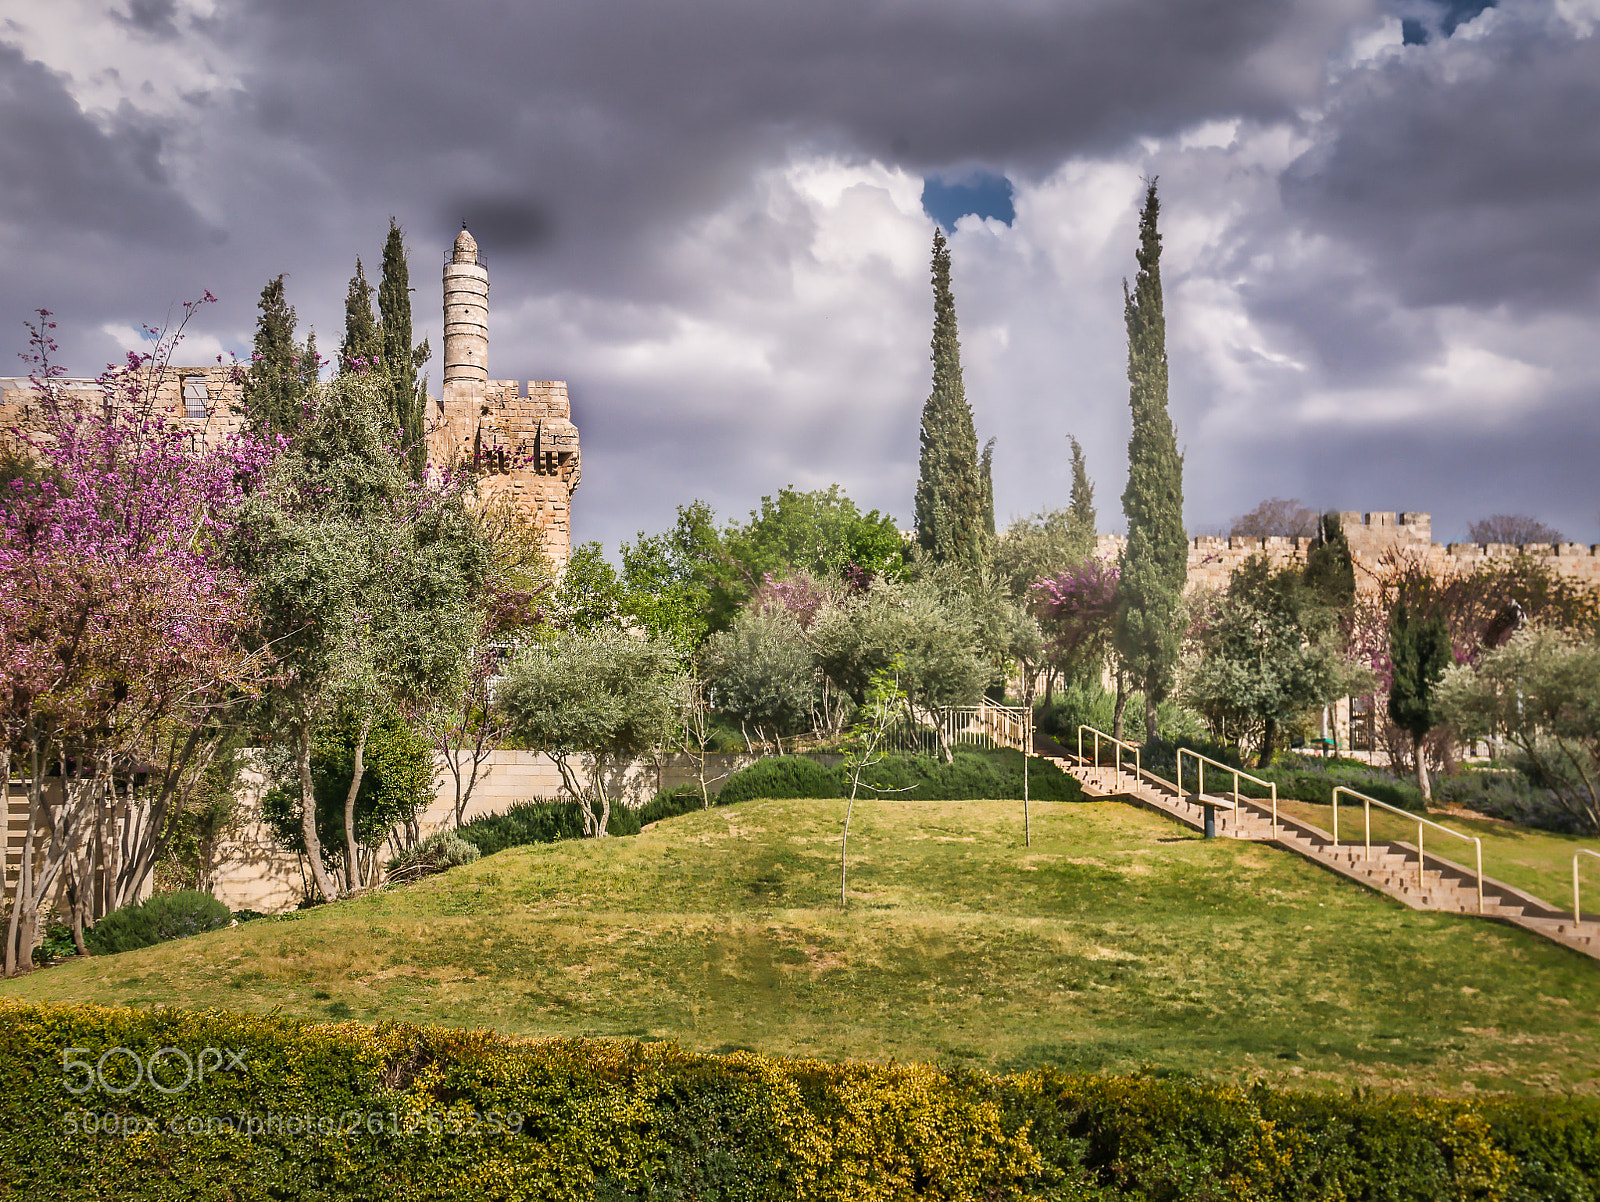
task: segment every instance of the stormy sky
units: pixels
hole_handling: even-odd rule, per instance
[[[675,506],[702,497],[726,517],[784,486],[842,485],[860,503],[910,521],[920,409],[930,384],[928,249],[935,219],[950,229],[966,382],[981,438],[996,437],[996,500],[1001,519],[1066,502],[1068,433],[1084,442],[1104,529],[1119,529],[1128,424],[1121,280],[1131,276],[1142,177],[1160,177],[1172,414],[1186,455],[1187,525],[1212,533],[1268,495],[1296,496],[1319,508],[1432,511],[1436,538],[1465,538],[1468,522],[1494,512],[1529,512],[1584,543],[1600,532],[1600,0],[999,0],[564,0],[390,0],[0,0],[0,324],[19,351],[33,309],[54,309],[68,366],[88,375],[207,288],[220,299],[193,324],[182,361],[248,350],[261,285],[285,271],[290,300],[329,353],[341,334],[343,292],[359,253],[374,273],[390,214],[407,230],[420,329],[439,350],[439,274],[445,247],[466,219],[491,265],[491,375],[569,381],[586,460],[574,534],[607,543],[671,524]]]

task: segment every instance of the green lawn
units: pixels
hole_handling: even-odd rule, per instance
[[[1516,930],[1476,919],[1411,912],[1279,850],[1228,840],[1204,841],[1160,817],[1117,803],[1035,805],[1033,848],[1022,847],[1019,803],[878,801],[858,804],[851,834],[851,906],[838,907],[838,843],[843,801],[753,802],[667,820],[636,837],[515,849],[413,886],[120,956],[67,964],[0,987],[26,999],[198,1007],[480,1026],[521,1034],[592,1034],[674,1039],[693,1049],[968,1062],[1003,1069],[1050,1062],[1108,1072],[1150,1068],[1225,1077],[1258,1075],[1310,1085],[1391,1085],[1443,1090],[1600,1091],[1600,964]]]

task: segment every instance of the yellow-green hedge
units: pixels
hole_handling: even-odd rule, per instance
[[[1574,1101],[1507,1100],[1488,1103],[1311,1095],[1146,1078],[1106,1078],[1045,1071],[1001,1077],[922,1066],[698,1055],[667,1045],[615,1040],[514,1040],[490,1034],[404,1026],[318,1025],[221,1013],[0,1005],[0,1196],[34,1199],[719,1199],[1211,1199],[1590,1201],[1600,1195],[1600,1104]],[[134,1061],[156,1073],[134,1082]]]

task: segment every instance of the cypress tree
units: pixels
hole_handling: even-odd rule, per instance
[[[424,435],[425,391],[418,378],[418,368],[430,357],[427,342],[413,348],[409,278],[403,234],[392,217],[382,257],[382,272],[378,291],[379,333],[383,365],[389,379],[390,413],[407,451],[413,478],[421,479],[426,462]]]
[[[1435,705],[1435,692],[1445,672],[1454,662],[1449,632],[1443,616],[1436,613],[1429,615],[1414,614],[1403,601],[1396,604],[1390,619],[1389,636],[1392,679],[1388,699],[1389,717],[1413,738],[1418,785],[1425,799],[1431,799],[1431,786],[1425,763],[1424,740],[1441,720]]]
[[[996,529],[992,469],[993,455],[996,439],[992,436],[985,445],[982,453],[980,471],[981,487],[984,507],[985,529],[987,536],[992,540],[996,535]]]
[[[1146,738],[1157,736],[1156,705],[1169,694],[1180,650],[1182,623],[1179,619],[1186,579],[1188,542],[1183,524],[1182,459],[1167,408],[1168,376],[1163,305],[1159,266],[1161,243],[1158,227],[1159,205],[1155,180],[1149,180],[1140,221],[1139,270],[1131,293],[1124,281],[1132,430],[1129,446],[1129,474],[1122,501],[1129,531],[1121,567],[1115,646],[1144,697]]]
[[[1327,512],[1320,518],[1318,536],[1308,553],[1304,579],[1325,605],[1342,612],[1351,609],[1355,603],[1356,587],[1352,555],[1337,512]]]
[[[305,393],[305,382],[301,365],[303,353],[295,340],[296,312],[286,301],[283,274],[279,274],[263,288],[259,301],[259,312],[251,365],[245,374],[242,401],[247,422],[258,432],[269,434],[292,434],[300,424]]]
[[[372,287],[365,277],[363,265],[358,256],[355,274],[350,281],[345,304],[345,332],[339,353],[339,374],[346,374],[377,369],[382,359],[382,348],[378,327],[372,312]]]
[[[299,378],[302,398],[320,382],[320,356],[317,349],[315,332],[313,328],[308,333],[306,344],[298,354]]]
[[[922,413],[920,469],[915,501],[915,523],[919,542],[935,561],[977,566],[984,552],[984,500],[976,435],[971,411],[964,394],[955,308],[949,280],[950,256],[942,230],[936,227],[933,242],[932,277],[934,296],[934,321],[932,341],[933,383]]]
[[[1068,514],[1068,539],[1075,553],[1089,555],[1094,551],[1097,534],[1097,516],[1093,501],[1094,488],[1087,475],[1085,458],[1080,444],[1074,436],[1069,435],[1072,458],[1072,481]]]

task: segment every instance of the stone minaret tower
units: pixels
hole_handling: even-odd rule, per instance
[[[488,372],[488,269],[472,234],[462,225],[443,269],[444,333],[444,379],[429,438],[429,457],[435,463],[465,466],[477,475],[477,499],[484,504],[508,504],[536,530],[543,549],[557,572],[564,567],[571,547],[571,499],[582,477],[578,429],[572,424],[567,387],[563,381],[528,381],[524,390],[517,381],[491,379]]]
[[[488,383],[487,355],[488,345],[488,298],[489,286],[486,263],[478,252],[478,245],[464,224],[456,238],[450,259],[445,263],[443,275],[444,309],[444,367],[443,390],[448,394],[459,389],[483,389]]]

